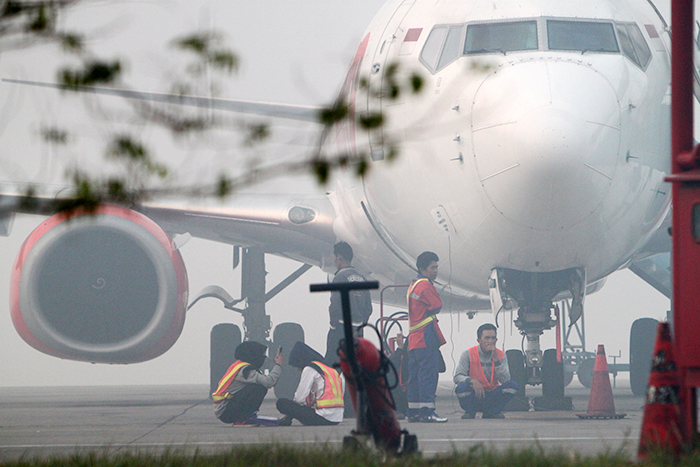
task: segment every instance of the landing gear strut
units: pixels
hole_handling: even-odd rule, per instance
[[[542,396],[534,398],[532,402],[536,410],[573,410],[571,398],[564,395],[565,379],[564,364],[560,353],[555,348],[542,352],[540,344],[540,337],[544,331],[555,327],[559,321],[555,311],[554,298],[563,291],[568,291],[573,296],[569,316],[573,322],[582,315],[585,284],[585,271],[578,269],[572,269],[548,273],[536,273],[505,269],[494,269],[489,282],[492,304],[506,304],[513,309],[517,307],[517,318],[514,323],[526,341],[523,359],[509,353],[509,364],[513,372],[511,377],[517,375],[525,381],[516,381],[521,387],[522,397],[524,397],[524,385],[542,385]],[[513,406],[522,405],[516,396],[506,410],[519,410]],[[520,368],[520,362],[524,360],[524,379]],[[511,363],[511,358],[518,361]]]
[[[282,323],[276,326],[272,342],[270,338],[271,320],[265,309],[267,302],[283,290],[313,266],[304,264],[267,293],[266,288],[265,251],[255,248],[241,248],[234,245],[233,268],[241,264],[241,298],[235,299],[220,286],[209,286],[202,290],[189,305],[188,309],[202,298],[211,297],[221,300],[225,308],[240,313],[244,320],[244,340],[260,342],[269,346],[269,355],[274,355],[280,346],[289,352],[296,341],[304,341],[304,331],[297,323]],[[218,382],[230,365],[235,361],[234,352],[241,339],[240,329],[235,324],[225,323],[212,328],[211,341],[210,374],[211,393],[215,390]],[[290,397],[298,384],[300,375],[285,363],[282,368],[282,374],[275,388],[275,394],[279,397]],[[241,302],[245,306],[241,308],[237,307]]]

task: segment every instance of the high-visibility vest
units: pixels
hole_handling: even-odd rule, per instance
[[[420,317],[415,321],[409,312],[409,332],[415,332],[425,327],[435,319],[435,315],[431,315],[427,317]],[[407,304],[411,303],[410,302],[411,295],[415,289],[416,286],[420,283],[429,280],[426,278],[420,278],[415,281],[409,288],[407,294]],[[414,297],[414,299],[418,299],[418,297]]]
[[[469,348],[470,362],[470,367],[469,376],[473,379],[475,379],[480,382],[486,391],[491,391],[497,388],[499,384],[495,374],[495,359],[492,354],[491,377],[490,382],[486,377],[482,367],[479,355],[479,345]],[[501,349],[495,349],[496,355],[499,361],[503,361],[504,353]]]
[[[316,408],[325,408],[344,407],[344,403],[341,378],[338,372],[332,368],[318,361],[313,361],[312,363],[323,372],[324,384],[324,393],[317,399],[315,401],[311,400],[311,395],[308,396],[307,403]]]
[[[228,389],[231,383],[239,372],[246,366],[251,365],[246,362],[238,360],[231,365],[220,381],[216,391],[212,394],[213,402],[218,403],[226,399],[230,399],[231,395],[228,393]]]

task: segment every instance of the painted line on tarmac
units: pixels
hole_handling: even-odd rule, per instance
[[[220,442],[180,442],[158,443],[126,443],[118,444],[114,443],[94,444],[56,444],[34,445],[0,445],[0,450],[5,449],[31,449],[54,448],[117,448],[142,447],[195,446],[242,445],[272,444],[276,441],[238,441]],[[300,441],[285,442],[279,444],[310,444],[319,443],[319,440],[304,440]],[[321,443],[336,444],[342,443],[342,440],[329,440],[325,441],[320,441]]]
[[[419,438],[419,442],[432,442],[436,443],[443,442],[515,442],[560,441],[605,441],[612,440],[616,441],[625,440],[634,440],[639,438],[629,436],[627,437],[607,437],[603,438],[599,437],[544,437],[522,438],[485,438],[439,439],[423,439]]]
[[[190,446],[211,446],[250,445],[267,444],[274,443],[274,441],[229,441],[227,442],[216,442],[148,443],[114,444],[107,443],[101,444],[57,444],[35,445],[0,445],[0,450],[5,449],[32,449],[65,448],[112,448],[145,447]],[[438,439],[419,439],[419,443],[444,443],[467,442],[531,442],[582,441],[613,441],[636,440],[636,437],[608,437],[604,438],[596,437],[540,437],[538,438],[462,438],[450,439],[446,438]],[[315,444],[319,442],[318,440],[303,440],[299,441],[286,441],[281,444]],[[320,443],[335,444],[340,444],[343,440],[327,440]]]

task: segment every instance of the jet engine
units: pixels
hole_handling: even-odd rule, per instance
[[[93,212],[69,216],[59,213],[49,218],[34,230],[25,241],[17,256],[12,270],[10,301],[13,324],[23,339],[39,351],[61,358],[99,363],[136,363],[155,358],[169,349],[180,335],[184,322],[188,296],[188,283],[184,263],[171,238],[154,222],[138,212],[115,206],[101,206]]]

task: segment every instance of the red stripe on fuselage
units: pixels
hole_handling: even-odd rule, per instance
[[[357,85],[359,72],[362,60],[367,50],[370,37],[370,33],[368,33],[360,44],[352,61],[340,92],[339,99],[346,102],[348,106],[348,118],[339,125],[336,132],[336,141],[339,148],[352,154],[356,154],[355,127],[355,102],[357,94]]]

